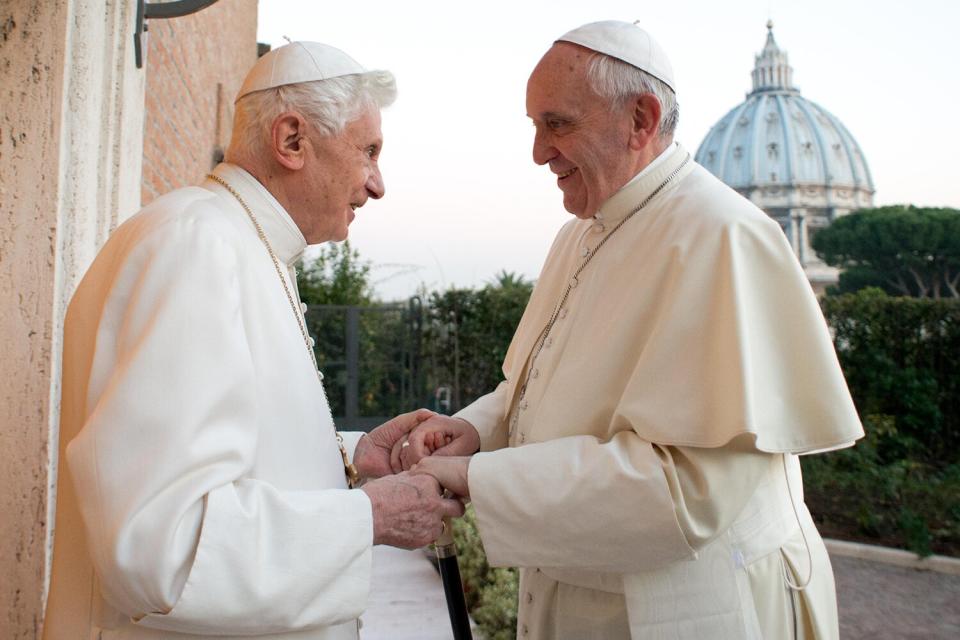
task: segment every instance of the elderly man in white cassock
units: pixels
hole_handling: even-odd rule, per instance
[[[863,434],[815,297],[777,223],[698,165],[672,137],[678,116],[673,73],[663,49],[639,26],[604,21],[577,28],[558,39],[535,67],[527,86],[527,114],[535,126],[533,160],[556,174],[565,208],[575,216],[558,233],[503,364],[505,381],[452,418],[436,416],[420,425],[400,446],[403,464],[434,475],[445,486],[473,499],[482,540],[491,565],[521,567],[517,636],[544,639],[776,640],[838,637],[834,581],[827,553],[804,503],[799,455],[848,446]],[[436,454],[474,457],[420,458],[439,433],[457,438]]]
[[[368,434],[336,433],[305,324],[293,269],[308,244],[345,239],[356,209],[385,192],[377,161],[382,144],[379,110],[394,101],[396,85],[389,71],[367,71],[343,52],[326,45],[308,42],[287,44],[258,60],[238,94],[232,141],[224,161],[198,186],[179,189],[155,200],[114,232],[82,281],[69,307],[65,331],[59,486],[52,587],[44,630],[47,640],[230,638],[356,639],[371,582],[371,551],[374,543],[418,548],[440,535],[442,516],[462,514],[461,502],[442,498],[434,478],[391,473],[390,452],[397,439],[432,413],[424,411],[399,416]],[[348,488],[359,478],[378,478],[357,489]]]

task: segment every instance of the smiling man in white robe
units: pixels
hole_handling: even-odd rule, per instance
[[[405,467],[434,475],[448,488],[472,499],[484,548],[491,565],[521,567],[517,637],[544,639],[777,640],[838,637],[834,582],[827,552],[805,505],[798,455],[849,446],[863,433],[816,300],[778,224],[693,161],[687,151],[672,139],[678,116],[673,74],[666,54],[643,29],[623,22],[600,22],[579,27],[559,38],[538,63],[527,84],[527,114],[535,126],[533,160],[556,174],[565,208],[575,216],[558,233],[503,363],[504,382],[453,417],[432,417],[397,445]],[[457,438],[428,458],[424,446],[440,436]]]
[[[462,514],[460,502],[443,498],[434,478],[391,473],[390,452],[397,439],[433,413],[424,410],[397,417],[369,434],[336,434],[298,296],[294,268],[308,244],[345,239],[357,208],[385,193],[378,162],[382,141],[379,111],[395,99],[394,77],[387,71],[368,71],[340,50],[317,43],[292,43],[263,56],[250,71],[237,99],[233,136],[226,158],[200,185],[174,191],[155,200],[115,231],[81,282],[69,308],[65,330],[59,483],[52,585],[44,629],[46,640],[238,638],[355,639],[370,587],[372,544],[421,547],[442,533],[441,517]],[[362,478],[372,479],[356,490],[348,487]]]

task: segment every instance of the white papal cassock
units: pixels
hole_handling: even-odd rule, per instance
[[[491,564],[521,567],[519,638],[711,640],[834,638],[838,635],[833,575],[825,549],[804,504],[797,454],[848,446],[863,434],[815,297],[777,223],[693,162],[683,148],[676,144],[602,206],[595,220],[572,220],[559,231],[504,362],[504,383],[457,415],[477,426],[483,445],[469,467],[469,482],[484,546]],[[574,284],[538,356],[532,360],[538,338],[569,284]],[[600,241],[672,174],[667,186],[598,249]],[[812,568],[812,577],[803,591],[792,591],[784,578],[802,586]],[[575,281],[570,278],[593,251],[596,255]]]
[[[181,189],[159,198],[116,230],[82,281],[69,307],[65,332],[60,469],[52,587],[44,633],[47,640],[184,639],[198,636],[333,639],[357,639],[357,618],[365,607],[371,574],[372,510],[365,492],[348,490],[327,402],[274,265],[239,202],[210,179],[201,186]],[[291,268],[306,246],[303,236],[283,208],[252,176],[234,165],[222,164],[214,171],[238,191],[257,216],[282,265],[281,270],[296,297]],[[359,434],[347,434],[351,449]]]

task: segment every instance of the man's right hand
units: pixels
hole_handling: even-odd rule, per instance
[[[470,456],[480,450],[480,438],[476,429],[466,420],[437,414],[423,421],[408,434],[404,442],[398,441],[394,446],[391,463],[396,470],[399,465],[404,470],[409,470],[423,458],[431,455],[446,456]]]
[[[366,482],[361,489],[369,496],[373,509],[374,544],[384,544],[407,549],[414,549],[425,546],[438,538],[443,530],[441,522],[443,517],[461,517],[464,512],[464,505],[458,500],[441,497],[443,490],[434,477],[427,475],[413,475],[406,472]]]

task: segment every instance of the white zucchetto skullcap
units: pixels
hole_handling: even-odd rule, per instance
[[[363,73],[367,70],[344,52],[332,46],[314,42],[298,42],[287,44],[271,51],[259,58],[247,75],[235,101],[250,93],[296,83],[325,80],[336,77]]]
[[[649,33],[634,24],[618,21],[602,21],[587,24],[572,30],[560,37],[557,41],[569,42],[615,58],[627,63],[659,79],[676,92],[672,66],[664,50]]]

